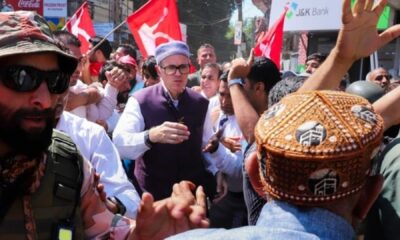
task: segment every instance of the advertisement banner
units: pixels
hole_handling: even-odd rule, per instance
[[[49,25],[50,29],[53,31],[58,30],[62,30],[64,27],[66,22],[66,18],[60,17],[62,18],[54,17],[45,17],[46,20]]]
[[[341,24],[341,8],[342,0],[291,0],[289,1],[273,0],[272,3],[270,21],[270,26],[277,20],[285,7],[288,8],[285,21],[284,31],[307,31],[330,30],[336,30],[340,28]]]
[[[235,24],[235,28],[234,41],[234,45],[240,45],[242,42],[242,23],[241,21],[237,21]]]
[[[0,0],[0,11],[4,12],[21,10],[25,10],[34,11],[41,15],[43,15],[43,0],[4,0],[2,1]]]
[[[284,31],[337,31],[341,26],[341,22],[342,0],[288,0],[290,1],[273,0],[272,2],[270,20],[270,26],[277,20],[284,9],[288,8],[285,21]],[[386,7],[381,16],[377,28],[382,29],[386,28],[391,25],[389,24],[391,8],[390,7]],[[354,0],[351,1],[354,3]]]
[[[67,16],[67,0],[44,0],[43,7],[43,16],[47,17],[51,17],[66,18]]]

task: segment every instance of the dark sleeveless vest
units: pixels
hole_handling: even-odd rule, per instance
[[[80,192],[83,179],[83,173],[82,160],[75,145],[69,137],[57,130],[53,130],[52,143],[48,150],[45,174],[41,181],[38,191],[33,194],[31,198],[31,202],[33,209],[34,220],[37,228],[38,239],[56,239],[58,227],[62,226],[66,226],[66,222],[73,224],[75,230],[73,235],[74,239],[84,239],[84,234],[82,221],[79,206]],[[26,239],[26,232],[24,224],[24,216],[21,197],[17,197],[5,216],[0,225],[0,239]]]
[[[135,161],[135,176],[141,189],[152,193],[155,199],[158,200],[170,196],[173,184],[183,180],[189,180],[198,185],[202,185],[205,189],[208,195],[213,196],[215,189],[215,181],[213,175],[206,170],[201,150],[202,141],[203,127],[208,105],[208,101],[199,94],[187,88],[179,99],[178,112],[174,111],[173,107],[166,97],[163,86],[159,84],[144,89],[134,94],[140,106],[141,112],[143,116],[146,130],[156,126],[160,125],[166,121],[177,122],[180,120],[189,128],[190,136],[188,140],[180,144],[153,144],[152,148],[144,153],[144,157]]]

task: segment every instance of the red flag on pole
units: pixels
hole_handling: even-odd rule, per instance
[[[269,30],[263,35],[258,39],[260,39],[257,43],[254,49],[254,56],[264,56],[271,59],[276,65],[280,70],[280,65],[281,53],[283,41],[283,33],[284,23],[287,10],[286,7],[284,11],[281,15]]]
[[[88,6],[87,2],[84,2],[81,6],[69,20],[66,24],[66,29],[74,35],[80,40],[82,44],[81,47],[81,51],[82,53],[86,53],[88,51],[89,47],[89,41],[90,37],[96,36],[95,32],[91,18],[89,13]]]
[[[127,18],[127,24],[135,39],[140,51],[145,58],[150,55],[154,55],[155,49],[158,45],[167,42],[174,40],[178,40],[182,41],[182,36],[179,23],[177,7],[175,0],[150,0],[138,10]]]

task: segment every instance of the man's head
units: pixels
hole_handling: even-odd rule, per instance
[[[43,152],[50,143],[52,130],[55,118],[55,111],[57,100],[68,88],[71,74],[75,71],[77,64],[77,59],[64,51],[54,38],[47,24],[43,18],[32,12],[19,11],[19,12],[0,13],[2,21],[0,40],[0,138],[0,156],[7,154],[23,154],[33,157]]]
[[[310,74],[314,73],[319,66],[325,61],[326,57],[326,55],[319,53],[314,53],[310,55],[309,55],[306,60],[306,67],[305,71]]]
[[[142,66],[141,72],[143,77],[144,83],[144,87],[147,87],[158,83],[160,80],[159,76],[157,72],[156,66],[157,64],[154,56],[149,56],[145,61]]]
[[[383,96],[385,93],[384,89],[382,88],[378,85],[372,82],[366,81],[360,81],[362,80],[354,82],[348,86],[345,90],[348,93],[360,96],[365,98],[366,99],[371,103],[373,103]]]
[[[132,45],[126,44],[120,44],[115,52],[114,57],[115,60],[117,60],[121,57],[128,55],[135,59],[136,62],[137,58],[137,54],[136,51]]]
[[[157,70],[164,84],[168,90],[172,97],[177,98],[185,89],[190,68],[189,49],[185,42],[178,41],[170,41],[172,42],[165,43],[158,46],[155,51],[155,56],[157,63]]]
[[[245,81],[244,89],[249,100],[253,107],[261,114],[266,109],[267,105],[268,96],[269,92],[274,85],[280,80],[280,73],[274,62],[269,59],[264,57],[259,57],[261,58],[256,58]]]
[[[92,62],[98,62],[103,63],[107,61],[110,57],[111,51],[112,53],[112,48],[110,43],[108,40],[98,36],[96,36],[89,39],[89,44],[90,42],[89,49],[92,50],[92,51],[89,57]],[[91,49],[95,48],[94,49],[94,50]]]
[[[217,60],[214,47],[210,44],[206,43],[207,44],[202,44],[199,48],[197,52],[197,61],[200,67],[200,69],[203,69],[206,64],[209,63],[216,63]]]
[[[234,114],[234,110],[230,93],[228,85],[228,74],[229,72],[227,71],[222,74],[220,78],[221,79],[218,91],[218,93],[220,104],[221,109],[224,113],[228,115],[232,115]]]
[[[272,106],[278,102],[284,97],[290,94],[291,93],[295,92],[301,87],[308,77],[306,76],[298,76],[294,76],[286,77],[273,86],[269,93],[268,98],[268,107]]]
[[[375,167],[372,159],[378,151],[383,132],[383,119],[375,113],[371,104],[364,98],[342,92],[324,91],[294,93],[286,97],[263,114],[256,126],[255,131],[258,153],[258,158],[253,156],[249,161],[258,164],[259,174],[251,174],[253,184],[257,184],[256,189],[263,195],[299,206],[316,207],[322,207],[344,216],[347,220],[352,221],[355,216],[365,216],[365,212],[379,192],[375,190],[378,185],[374,185],[374,194],[364,199],[361,193],[368,190],[366,186],[374,173]],[[366,206],[365,201],[369,202]]]
[[[67,31],[63,30],[60,30],[53,32],[54,36],[65,45],[66,48],[70,51],[72,55],[76,57],[79,61],[76,69],[72,75],[70,81],[70,86],[74,86],[79,78],[83,67],[84,61],[81,51],[80,52],[81,43],[79,39],[71,33]]]
[[[123,74],[124,78],[119,85],[117,89],[120,92],[124,92],[129,91],[136,82],[131,82],[129,78],[129,69],[124,64],[120,64],[120,63],[113,60],[109,60],[104,64],[100,70],[98,79],[101,84],[105,87],[108,81],[108,79],[106,73],[111,71],[116,68],[123,71]]]
[[[387,91],[392,77],[388,72],[386,69],[380,67],[371,71],[371,72],[367,74],[366,80],[372,82],[373,82],[379,85],[386,91]]]
[[[125,55],[127,56],[123,56],[118,59],[117,62],[118,63],[126,68],[127,71],[129,76],[128,75],[128,79],[136,82],[137,65],[136,60],[129,55]]]
[[[201,89],[204,93],[208,99],[216,95],[217,94],[220,83],[220,78],[219,78],[222,72],[220,67],[218,64],[214,63],[207,63],[201,71],[200,85]]]

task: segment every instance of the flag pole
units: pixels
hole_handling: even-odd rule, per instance
[[[77,12],[82,8],[83,8],[84,5],[88,3],[87,2],[88,1],[83,2],[75,12],[76,13]],[[61,30],[65,30],[66,28],[66,27],[71,20],[71,18],[69,18],[67,22],[66,22],[64,26]]]
[[[126,23],[126,19],[123,21],[117,26],[104,36],[100,42],[94,46],[93,45],[92,49],[87,52],[86,55],[90,55],[96,48],[98,46],[102,44],[107,38],[109,36],[122,26],[122,25]]]

